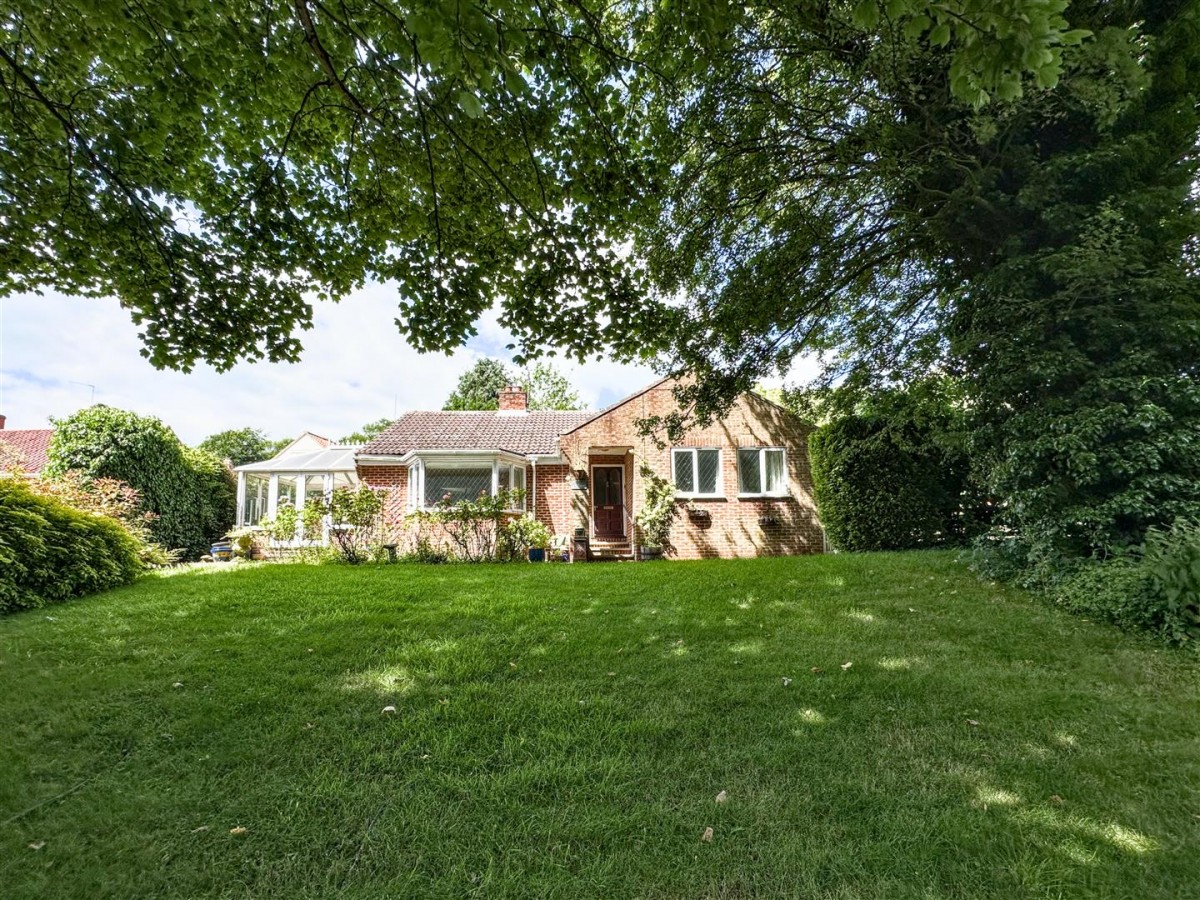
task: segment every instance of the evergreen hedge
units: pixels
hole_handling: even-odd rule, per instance
[[[155,542],[194,558],[207,551],[210,544],[233,525],[237,489],[231,472],[212,453],[184,446],[171,429],[158,419],[97,404],[54,423],[56,427],[49,449],[49,464],[45,473],[51,478],[74,469],[94,478],[103,477],[120,479],[140,492],[145,509],[158,517],[149,526]]]
[[[138,542],[115,520],[74,509],[51,497],[35,495],[19,478],[0,478],[0,613],[41,606],[93,593],[132,582],[143,569]]]
[[[814,495],[823,526],[832,545],[843,551],[897,550],[961,545],[977,530],[982,511],[969,483],[970,464],[965,452],[940,442],[936,428],[925,422],[868,415],[846,415],[811,433],[809,444],[814,484]]]

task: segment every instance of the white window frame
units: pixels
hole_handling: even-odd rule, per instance
[[[525,495],[520,505],[508,507],[508,511],[515,512],[525,512],[524,502],[527,501],[528,495],[526,488],[527,473],[523,462],[518,463],[498,458],[493,463],[493,490],[492,497],[497,496],[500,490],[521,490]],[[509,483],[507,487],[501,485],[500,480],[501,469],[509,469]],[[518,489],[513,484],[517,470],[521,473],[521,485]]]
[[[708,493],[695,490],[688,492],[677,490],[675,497],[694,499],[705,499],[724,498],[723,473],[723,459],[721,447],[673,447],[670,452],[671,470],[671,485],[677,484],[676,477],[676,453],[689,453],[692,458],[693,483],[695,487],[699,487],[698,450],[716,451],[718,455],[717,478],[714,492]]]
[[[773,447],[739,447],[735,456],[735,461],[737,468],[737,478],[738,496],[746,498],[767,497],[790,497],[790,476],[788,467],[787,448],[775,446]],[[741,490],[742,483],[740,465],[740,454],[746,451],[757,451],[759,460],[759,482],[760,490],[756,492],[745,492]],[[781,491],[770,492],[765,489],[767,468],[765,460],[767,452],[780,452],[783,456],[783,464],[784,486]]]

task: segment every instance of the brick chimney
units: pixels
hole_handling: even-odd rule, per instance
[[[527,392],[518,387],[510,384],[498,392],[498,406],[500,412],[523,412],[527,410]]]
[[[5,427],[6,417],[0,413],[0,430],[3,430]]]

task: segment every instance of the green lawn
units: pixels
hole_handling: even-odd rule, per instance
[[[1200,670],[1194,658],[1046,609],[1015,592],[979,584],[947,554],[880,554],[724,562],[574,566],[318,568],[276,565],[154,578],[104,596],[0,619],[0,895],[17,897],[770,897],[835,898],[1198,897],[1200,892]]]

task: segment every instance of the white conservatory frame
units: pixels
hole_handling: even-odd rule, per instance
[[[321,493],[327,499],[337,487],[357,487],[359,482],[355,462],[358,445],[333,445],[319,450],[306,450],[287,448],[272,459],[236,467],[237,479],[237,507],[236,526],[258,528],[262,519],[275,519],[279,509],[281,480],[295,479],[294,507],[302,514],[309,492],[309,479],[321,478]],[[259,521],[247,521],[250,508],[248,493],[253,487],[258,501],[254,505]],[[299,523],[295,539],[278,543],[297,546],[314,542],[302,540]],[[328,543],[329,523],[327,519],[323,524],[320,544]],[[262,489],[264,480],[266,485],[265,498]]]

